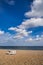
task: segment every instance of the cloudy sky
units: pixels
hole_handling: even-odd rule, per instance
[[[43,46],[43,0],[0,0],[0,46]]]

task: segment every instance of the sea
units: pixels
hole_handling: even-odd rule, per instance
[[[0,49],[10,49],[21,50],[43,50],[43,46],[0,46]]]

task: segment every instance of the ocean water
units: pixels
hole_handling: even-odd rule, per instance
[[[0,49],[10,49],[21,50],[43,50],[43,46],[0,46]]]

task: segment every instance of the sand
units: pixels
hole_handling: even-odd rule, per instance
[[[15,51],[17,52],[16,55],[9,55],[5,53],[9,50],[0,50],[0,65],[43,65],[43,50],[19,50]]]

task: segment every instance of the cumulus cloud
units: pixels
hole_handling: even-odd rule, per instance
[[[8,30],[16,31],[17,32],[15,37],[13,38],[23,38],[29,36],[27,35],[32,33],[32,31],[28,31],[24,28],[23,30],[22,27],[18,26],[20,27],[10,27]]]
[[[26,37],[28,35],[27,31],[24,29],[19,28],[15,27],[12,27],[7,30],[12,30],[25,35]]]
[[[23,22],[22,23],[19,27],[18,25],[19,28],[26,29],[33,27],[43,26],[43,18],[30,18],[32,19],[28,19]]]
[[[31,6],[31,11],[26,12],[25,15],[25,16],[30,17],[43,17],[43,0],[33,0],[33,2]]]

